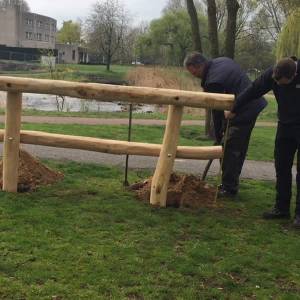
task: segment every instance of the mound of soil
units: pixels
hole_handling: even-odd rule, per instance
[[[180,175],[172,173],[169,184],[167,196],[167,207],[198,209],[204,207],[210,207],[215,206],[215,200],[216,188],[210,185],[203,181],[199,177],[192,175]],[[142,182],[135,183],[129,187],[130,190],[135,191],[138,198],[142,201],[149,203],[150,199],[151,186],[152,176],[150,178]]]
[[[37,159],[32,156],[24,150],[20,150],[19,168],[18,170],[19,174],[18,181],[18,192],[24,192],[33,191],[40,186],[50,185],[59,181],[63,179],[64,175],[61,173],[50,169],[44,165]],[[3,183],[2,173],[1,171],[0,178],[0,182],[1,188]],[[3,163],[1,160],[0,165],[0,171],[3,167]]]

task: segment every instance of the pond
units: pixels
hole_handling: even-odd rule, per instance
[[[44,111],[54,111],[77,112],[117,112],[126,111],[128,108],[128,103],[106,102],[101,102],[93,100],[87,100],[70,97],[64,97],[64,100],[60,97],[53,95],[23,93],[23,108],[39,110]],[[134,109],[136,113],[137,112],[152,112],[157,111],[157,107],[154,105],[149,105],[145,104],[143,105],[135,105]],[[0,95],[0,99],[1,107],[5,107],[5,93],[2,92]]]

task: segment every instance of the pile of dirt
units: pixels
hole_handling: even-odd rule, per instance
[[[172,173],[169,184],[167,196],[167,207],[198,209],[204,207],[211,207],[216,205],[215,200],[216,188],[203,181],[199,177],[192,175],[179,175],[175,173]],[[135,191],[138,198],[142,201],[149,203],[150,199],[151,186],[152,176],[150,178],[142,182],[136,183],[130,186],[130,190]]]
[[[27,192],[36,190],[40,186],[50,185],[59,181],[63,179],[64,175],[58,171],[54,171],[50,169],[44,165],[37,159],[32,156],[24,150],[20,150],[19,168],[18,170],[19,174],[18,181],[18,192]],[[0,182],[1,188],[3,183],[2,173],[1,171]],[[3,167],[3,163],[1,160],[0,165],[0,171]]]

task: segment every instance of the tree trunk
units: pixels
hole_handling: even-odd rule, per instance
[[[197,51],[202,52],[201,34],[200,33],[198,18],[196,9],[193,0],[186,0],[186,2],[188,13],[190,17],[191,23],[192,33],[192,37],[194,46],[194,50]]]
[[[215,0],[207,0],[208,21],[208,29],[210,45],[210,53],[212,57],[218,57],[219,55],[219,50],[218,33],[216,11],[216,4]]]
[[[198,19],[197,12],[193,0],[186,0],[186,2],[188,13],[190,17],[191,23],[192,33],[192,37],[194,46],[194,50],[197,51],[202,52],[202,48],[201,37]],[[209,132],[211,131],[210,128],[211,120],[210,115],[211,117],[211,113],[210,109],[206,109],[206,114],[205,131],[205,135],[209,137],[210,136]]]
[[[111,54],[109,53],[107,54],[106,63],[106,70],[109,71],[110,71],[111,59]]]
[[[214,139],[215,137],[214,131],[214,127],[212,115],[212,109],[206,109],[205,112],[205,135],[209,138]]]
[[[207,4],[208,24],[208,30],[210,45],[210,55],[214,58],[219,56],[219,49],[218,32],[217,15],[217,11],[216,4],[215,0],[207,0]],[[214,126],[212,118],[212,110],[207,108],[206,112],[205,133],[207,137],[214,138]]]
[[[226,0],[227,13],[228,13],[226,30],[225,49],[225,56],[229,57],[233,59],[234,58],[235,50],[236,33],[237,23],[237,14],[240,7],[238,1],[236,0]]]

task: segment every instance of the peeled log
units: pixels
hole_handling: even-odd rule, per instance
[[[17,192],[18,177],[19,155],[20,134],[21,122],[22,100],[22,94],[17,92],[8,92],[7,95],[6,107],[5,124],[6,129],[1,131],[3,131],[3,136],[2,140],[4,140],[3,151],[3,167],[2,171],[3,177],[3,183],[2,190],[9,192]]]
[[[230,110],[233,104],[234,95],[186,91],[179,90],[143,87],[120,86],[104,84],[71,82],[65,81],[38,79],[21,78],[0,76],[0,90],[29,93],[50,94],[86,99],[91,99],[99,101],[116,102],[123,101],[121,102],[137,103],[174,105],[216,109],[223,110]]]
[[[143,155],[141,156],[159,156],[161,148],[161,145],[157,144],[143,143],[122,141],[78,136],[74,136],[48,133],[35,131],[25,131],[21,130],[20,142],[24,144],[30,144],[55,147],[78,149],[105,153],[116,154]],[[191,159],[200,159],[204,160],[213,159],[217,159],[222,157],[222,146],[205,146],[201,147],[177,146],[176,158]],[[4,130],[0,130],[0,141],[3,141]]]
[[[167,122],[163,142],[159,158],[157,164],[155,172],[153,176],[151,186],[150,203],[153,205],[158,205],[161,207],[166,207],[166,203],[168,187],[171,174],[173,170],[174,161],[175,161],[179,137],[181,123],[183,112],[183,107],[173,106],[169,106]]]

